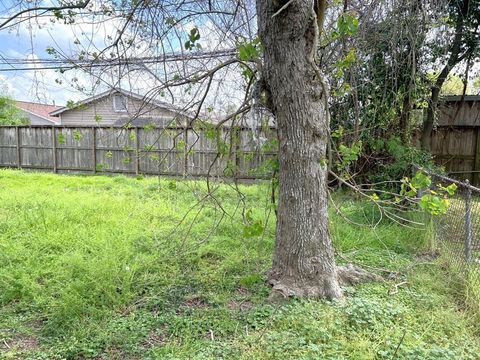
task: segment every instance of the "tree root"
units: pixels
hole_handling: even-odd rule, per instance
[[[330,300],[343,299],[343,294],[342,287],[355,285],[361,283],[375,281],[382,281],[382,277],[352,264],[344,266],[339,266],[336,270],[337,276],[333,278],[330,276],[325,276],[314,279],[305,279],[299,280],[291,276],[275,276],[272,271],[269,276],[269,282],[272,286],[272,291],[269,299],[273,302],[281,302],[293,297],[298,298],[324,298]]]
[[[349,264],[345,266],[341,266],[337,267],[337,274],[338,280],[341,286],[350,286],[366,282],[380,281],[384,279],[380,276],[352,264]]]

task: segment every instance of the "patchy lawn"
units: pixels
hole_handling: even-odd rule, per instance
[[[242,200],[231,185],[213,186],[216,200],[206,197],[206,184],[201,182],[148,178],[65,176],[0,169],[0,357],[11,359],[378,359],[478,359],[480,352],[479,328],[472,313],[464,310],[459,287],[438,259],[427,252],[429,233],[386,222],[374,229],[352,225],[333,213],[331,228],[339,255],[338,262],[350,261],[383,271],[386,281],[347,289],[345,301],[337,303],[293,300],[280,306],[268,302],[269,287],[263,281],[270,264],[273,244],[274,216],[269,205],[270,191],[267,184],[241,186],[253,222],[269,220],[264,234],[257,235],[256,227],[245,228],[242,221]],[[371,206],[337,195],[344,213],[356,221],[366,222],[377,216]],[[223,216],[218,201],[229,215]]]

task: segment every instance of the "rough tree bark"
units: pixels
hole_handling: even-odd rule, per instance
[[[327,175],[326,154],[329,128],[326,104],[327,90],[314,61],[318,40],[318,22],[314,0],[257,0],[258,28],[264,51],[262,79],[270,98],[270,106],[277,120],[279,145],[279,192],[275,250],[269,280],[273,287],[272,295],[303,297],[322,297],[330,299],[342,298],[341,282],[355,282],[357,270],[352,267],[340,269],[336,267],[333,248],[328,227],[326,179]]]

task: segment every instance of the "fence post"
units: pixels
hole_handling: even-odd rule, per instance
[[[471,189],[467,186],[466,188],[465,203],[465,257],[467,264],[471,262],[472,244],[472,231],[471,208],[471,203],[472,193]],[[467,185],[469,185],[469,181],[466,180]]]
[[[16,142],[17,160],[17,166],[20,170],[21,166],[21,158],[20,143],[21,145],[20,137],[20,133],[19,126],[16,126]]]
[[[97,171],[96,167],[97,163],[96,158],[96,127],[92,127],[92,139],[93,137],[92,152],[93,170],[94,175]]]
[[[137,176],[139,175],[140,171],[140,156],[139,137],[139,128],[137,125],[135,128],[135,143],[136,149],[135,154],[136,152],[135,167],[135,172]]]
[[[184,161],[183,168],[184,166],[183,177],[185,178],[188,174],[188,151],[189,153],[188,146],[188,125],[185,125],[184,132]]]
[[[56,136],[55,125],[52,125],[51,131],[52,129],[52,143],[53,169],[54,173],[57,173],[57,155],[56,140]]]

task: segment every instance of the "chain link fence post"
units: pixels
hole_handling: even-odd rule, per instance
[[[471,262],[472,254],[472,196],[472,190],[467,185],[465,195],[465,249],[464,247],[466,263],[468,264]],[[469,181],[467,179],[465,184],[469,185]]]

